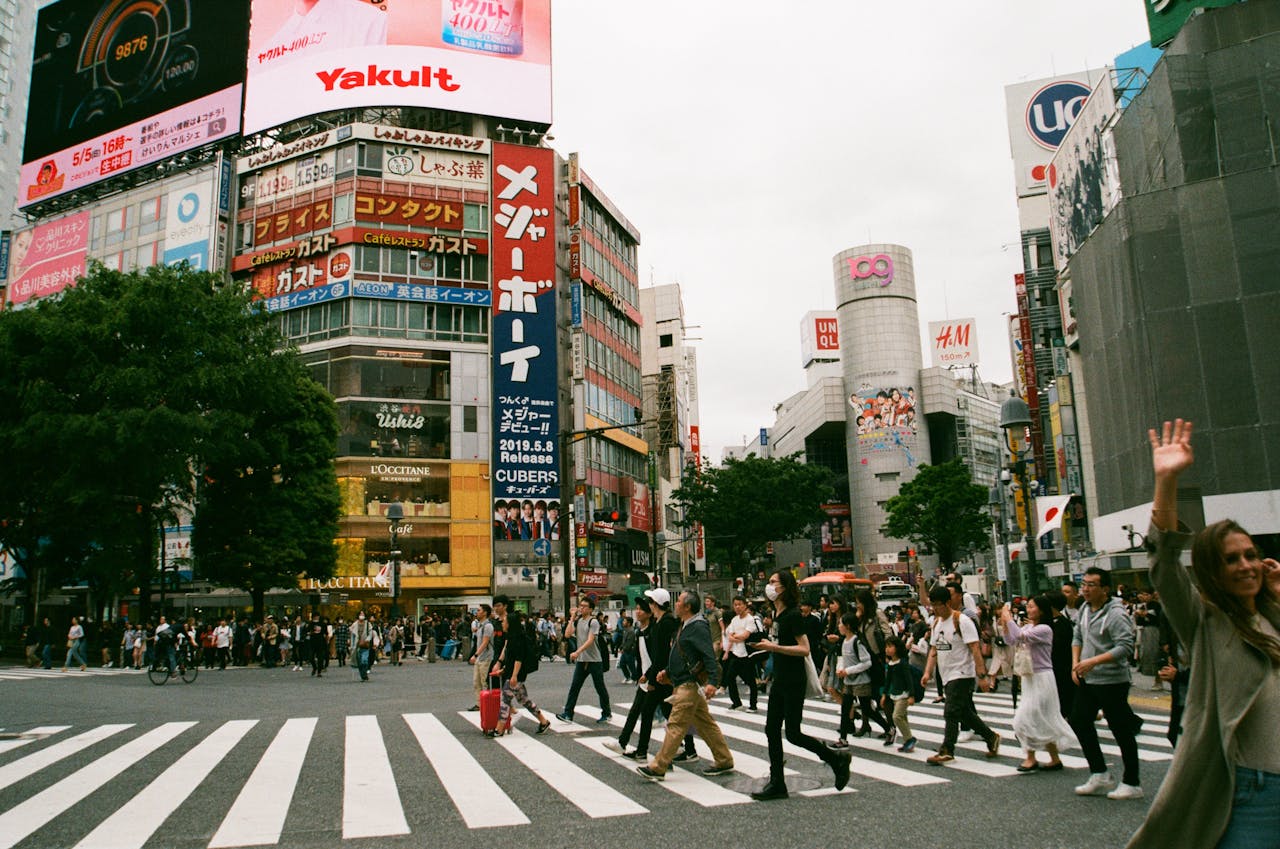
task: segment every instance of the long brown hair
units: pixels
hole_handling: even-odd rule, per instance
[[[1192,566],[1202,598],[1225,613],[1242,640],[1267,655],[1274,665],[1280,665],[1280,641],[1262,631],[1253,624],[1253,617],[1243,603],[1235,596],[1227,592],[1223,584],[1223,575],[1226,567],[1224,549],[1226,538],[1235,532],[1253,539],[1237,522],[1227,519],[1209,525],[1196,535],[1192,543]],[[1280,603],[1268,584],[1264,568],[1261,578],[1261,589],[1256,597],[1256,605],[1259,613],[1270,621],[1280,631]]]

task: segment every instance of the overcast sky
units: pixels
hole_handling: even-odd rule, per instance
[[[983,378],[1004,382],[1012,376],[1003,313],[1015,310],[1012,275],[1021,270],[1014,181],[1005,116],[1005,85],[1114,63],[1114,56],[1147,40],[1143,0],[973,0],[964,3],[849,0],[749,0],[732,3],[664,0],[554,0],[555,149],[582,154],[582,167],[640,230],[640,285],[681,283],[688,324],[697,325],[702,452],[717,461],[723,448],[774,424],[773,406],[804,387],[799,345],[800,318],[811,309],[835,309],[831,257],[846,248],[870,242],[900,243],[914,251],[920,321],[977,317]]]

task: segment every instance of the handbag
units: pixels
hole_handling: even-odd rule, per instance
[[[1026,677],[1033,674],[1033,666],[1029,647],[1025,641],[1020,641],[1015,648],[1013,662],[1013,670],[1014,674],[1020,677]]]
[[[805,698],[814,698],[822,696],[825,691],[823,688],[811,656],[806,654],[804,658],[806,681]]]

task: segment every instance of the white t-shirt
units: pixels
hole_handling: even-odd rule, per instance
[[[959,627],[958,633],[955,624],[957,617],[949,616],[933,623],[931,630],[931,641],[936,653],[938,669],[944,685],[954,680],[965,678],[976,678],[975,663],[970,645],[979,641],[976,625],[970,618],[962,614],[958,617]]]
[[[229,647],[231,634],[230,627],[225,625],[220,625],[215,628],[215,648],[225,648]]]
[[[753,613],[741,616],[735,616],[731,621],[727,629],[728,635],[743,635],[756,632],[760,629]],[[727,641],[732,654],[737,657],[745,657],[749,654],[746,642]]]

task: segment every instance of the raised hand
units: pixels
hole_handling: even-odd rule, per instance
[[[1152,448],[1153,469],[1157,478],[1177,476],[1194,462],[1191,440],[1193,423],[1179,418],[1172,423],[1165,421],[1160,434],[1154,429],[1149,429],[1148,435]]]

